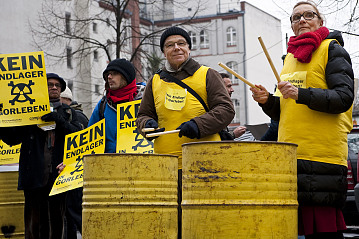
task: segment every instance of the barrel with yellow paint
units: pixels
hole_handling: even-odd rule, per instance
[[[2,167],[3,168],[7,166],[0,166],[0,230],[0,238],[24,238],[25,229],[24,224],[24,198],[23,191],[17,191],[18,177],[18,170],[1,171]]]
[[[178,160],[177,156],[170,155],[148,154],[95,154],[95,155],[84,155],[84,173],[82,225],[82,239],[88,239],[109,238],[114,239],[119,238],[134,239],[177,238],[178,230],[178,224],[177,213],[178,205],[177,198]]]
[[[184,239],[249,238],[261,239],[265,238],[278,239],[292,239],[297,238],[297,227],[298,223],[297,216],[297,166],[296,155],[297,145],[286,143],[264,142],[249,142],[224,141],[220,142],[202,142],[183,144],[182,173],[182,234]]]

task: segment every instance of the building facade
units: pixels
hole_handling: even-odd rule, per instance
[[[1,17],[2,22],[0,30],[7,33],[1,35],[0,54],[45,50],[45,61],[47,72],[54,72],[64,77],[73,92],[74,99],[83,105],[85,113],[88,117],[104,93],[104,82],[102,73],[109,61],[114,59],[118,56],[126,58],[133,62],[137,70],[137,81],[146,81],[152,77],[154,67],[148,58],[155,55],[163,63],[164,57],[158,46],[161,33],[165,28],[175,25],[180,25],[188,31],[192,40],[192,48],[191,55],[195,60],[220,72],[227,72],[219,66],[217,62],[222,62],[254,84],[262,84],[273,93],[276,81],[273,73],[257,39],[260,35],[263,39],[279,73],[282,65],[282,43],[281,24],[280,20],[246,2],[221,2],[217,0],[209,0],[205,2],[188,1],[180,3],[173,0],[168,0],[151,3],[130,1],[123,13],[121,25],[117,24],[116,9],[110,6],[109,1],[95,0],[73,0],[55,1],[51,9],[59,16],[60,27],[58,35],[79,35],[82,39],[63,38],[52,42],[48,38],[47,45],[34,44],[34,39],[42,35],[34,35],[34,30],[39,24],[39,13],[50,14],[44,10],[44,4],[52,1],[31,1],[21,0],[15,1],[5,0],[0,3],[3,13]],[[238,79],[232,76],[235,91],[232,95],[232,100],[235,106],[236,114],[233,124],[255,124],[269,122],[268,118],[252,98],[248,86]],[[86,23],[79,24],[79,19],[89,19]],[[117,44],[121,44],[121,51],[116,53]],[[49,32],[55,32],[54,28],[48,28]],[[97,41],[102,44],[96,45]]]

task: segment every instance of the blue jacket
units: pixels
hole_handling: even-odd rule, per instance
[[[116,148],[117,126],[117,113],[116,109],[109,105],[106,99],[106,103],[104,111],[105,123],[105,134],[106,138],[105,145],[105,153],[116,153]],[[102,118],[100,114],[101,103],[101,99],[96,106],[90,118],[88,125],[88,127],[96,123],[102,119]]]

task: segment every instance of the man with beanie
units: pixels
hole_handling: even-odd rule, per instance
[[[200,141],[220,141],[220,137],[218,133],[230,123],[234,116],[235,112],[232,102],[222,81],[220,74],[213,69],[201,65],[190,57],[191,44],[191,40],[187,32],[181,28],[174,26],[164,31],[160,39],[160,46],[166,60],[163,68],[158,72],[148,81],[140,107],[136,123],[140,133],[143,128],[165,128],[166,131],[180,129],[179,134],[168,134],[160,136],[154,140],[154,149],[155,153],[174,154],[179,156],[179,167],[181,170],[181,158],[182,150],[181,145],[184,143]],[[197,97],[173,81],[172,76],[181,82],[187,84],[186,88],[190,87],[200,96],[208,108],[208,113]]]
[[[88,126],[90,126],[105,118],[105,130],[106,134],[105,153],[116,153],[117,124],[117,104],[137,100],[136,72],[132,63],[123,58],[120,59],[116,59],[110,62],[103,73],[103,78],[105,82],[105,96],[99,101],[90,118]]]
[[[60,102],[60,93],[66,89],[66,82],[58,75],[54,73],[47,73],[48,90],[50,105],[53,109],[52,112],[42,116],[42,120],[47,121],[54,121],[56,124],[56,129],[45,131],[36,125],[1,128],[7,133],[3,135],[3,141],[9,145],[15,145],[21,143],[19,167],[18,190],[24,190],[25,202],[25,239],[62,239],[64,226],[65,204],[66,193],[49,196],[52,187],[58,175],[57,166],[62,163],[64,150],[65,135],[81,130],[75,111],[68,106]]]

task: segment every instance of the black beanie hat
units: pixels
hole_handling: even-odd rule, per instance
[[[107,66],[107,67],[103,73],[103,77],[105,81],[107,80],[106,77],[106,73],[109,71],[116,71],[122,74],[126,80],[129,85],[136,77],[136,72],[134,67],[132,63],[123,58],[119,58],[110,62]]]
[[[49,79],[56,79],[60,81],[61,87],[61,92],[63,92],[66,88],[66,83],[63,78],[62,78],[58,75],[54,73],[47,73],[46,75],[48,80]]]
[[[192,44],[191,43],[191,39],[188,33],[184,29],[174,26],[172,26],[163,32],[160,39],[160,46],[162,53],[165,41],[169,36],[174,35],[180,35],[184,37],[189,45],[189,49],[191,49]]]

